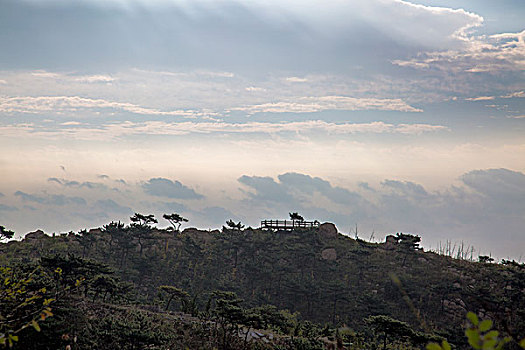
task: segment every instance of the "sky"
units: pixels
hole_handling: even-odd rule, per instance
[[[0,224],[21,236],[38,228],[50,233],[102,226],[114,220],[128,221],[133,212],[158,215],[176,212],[190,219],[185,227],[220,228],[229,218],[256,227],[262,219],[286,219],[289,212],[299,212],[307,219],[334,222],[342,233],[349,233],[357,224],[359,237],[379,241],[396,232],[419,234],[426,250],[448,242],[474,247],[476,254],[525,260],[525,5],[522,0],[249,0],[2,0],[0,6]],[[169,225],[160,218],[159,227]]]

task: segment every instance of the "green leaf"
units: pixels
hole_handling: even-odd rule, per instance
[[[493,350],[496,346],[498,342],[497,343],[497,339],[488,339],[490,340],[485,340],[483,343],[482,349],[485,350]]]
[[[499,332],[495,330],[493,330],[485,334],[484,338],[487,339],[497,339],[499,335]]]
[[[451,347],[449,343],[445,340],[443,340],[442,345],[442,349],[445,350],[451,350]]]
[[[505,338],[501,340],[496,348],[496,350],[502,350],[505,344],[511,341],[513,339],[509,337],[505,337]]]
[[[436,343],[430,343],[426,346],[426,350],[442,350],[441,346],[440,346]]]
[[[466,330],[465,333],[468,339],[469,344],[475,349],[481,349],[480,340],[480,336],[477,329],[470,328]]]
[[[33,319],[31,323],[33,327],[37,332],[41,332],[39,331],[41,330],[39,324],[34,320]]]
[[[523,339],[519,342],[519,344],[523,349],[525,349],[525,338]]]
[[[467,315],[467,319],[475,326],[477,326],[479,324],[479,320],[476,314],[472,312],[468,312]]]
[[[491,329],[493,324],[493,322],[489,319],[485,319],[487,320],[483,320],[479,325],[479,329],[481,332],[485,332]]]

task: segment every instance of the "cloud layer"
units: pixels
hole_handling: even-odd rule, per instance
[[[195,192],[194,190],[184,185],[178,181],[172,181],[168,179],[164,178],[152,178],[143,184],[142,186],[145,192],[153,196],[172,198],[187,199],[200,199],[204,198],[204,196]]]
[[[435,245],[442,241],[449,240],[458,242],[463,240],[483,251],[495,253],[500,256],[511,255],[518,257],[525,251],[522,228],[525,223],[525,194],[523,190],[525,183],[525,174],[505,169],[488,169],[468,172],[461,177],[462,185],[450,187],[444,191],[429,192],[421,185],[410,181],[384,180],[379,187],[372,187],[364,182],[354,191],[331,185],[328,181],[303,174],[287,173],[278,176],[278,182],[269,177],[241,176],[238,181],[254,192],[248,192],[248,206],[276,217],[281,216],[288,211],[299,211],[311,218],[334,221],[347,230],[355,223],[359,223],[363,233],[368,235],[375,230],[377,236],[390,232],[399,231],[421,234],[427,245]]]
[[[58,114],[76,112],[83,109],[107,109],[120,110],[136,114],[145,115],[174,116],[193,117],[200,114],[195,112],[182,110],[174,111],[161,111],[154,109],[146,108],[129,103],[114,102],[101,99],[97,99],[85,98],[77,96],[50,96],[26,97],[0,97],[0,112],[7,113],[23,113],[40,114],[48,112],[52,112]]]
[[[349,185],[337,185],[323,178],[296,172],[285,172],[276,177],[243,175],[239,177],[237,186],[221,192],[213,191],[205,197],[180,181],[163,178],[152,178],[146,181],[122,183],[108,177],[100,180],[106,186],[56,186],[55,180],[47,183],[53,187],[30,193],[20,190],[2,199],[0,214],[6,225],[18,231],[17,217],[26,217],[23,226],[28,230],[43,227],[48,230],[66,230],[105,224],[110,220],[127,220],[133,212],[155,213],[159,218],[165,213],[177,212],[190,219],[190,225],[208,228],[220,227],[227,219],[241,220],[248,225],[257,226],[261,219],[285,218],[288,212],[298,211],[308,219],[333,222],[345,233],[357,223],[362,237],[368,237],[374,232],[375,239],[382,239],[387,233],[406,232],[421,234],[426,248],[448,240],[473,245],[478,253],[517,258],[524,253],[523,228],[525,224],[525,173],[506,169],[471,170],[461,176],[458,183],[449,185],[439,190],[429,190],[422,185],[408,180],[388,179],[372,184],[360,182]],[[90,183],[86,181],[68,180],[67,183]],[[111,188],[111,184],[120,185],[120,191]]]

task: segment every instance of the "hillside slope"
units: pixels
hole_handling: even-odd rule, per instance
[[[525,333],[525,266],[513,263],[501,264],[480,263],[454,259],[418,249],[411,245],[397,243],[393,240],[380,244],[358,241],[338,233],[332,224],[324,224],[318,229],[290,231],[276,231],[255,229],[203,231],[191,228],[179,233],[145,226],[127,226],[111,223],[99,229],[50,237],[40,232],[28,234],[23,241],[0,245],[0,264],[35,261],[43,257],[72,255],[89,259],[109,265],[121,280],[132,283],[132,288],[140,303],[152,303],[158,298],[159,286],[166,285],[175,286],[189,292],[197,308],[204,309],[210,293],[215,290],[233,291],[250,307],[268,304],[300,314],[300,318],[316,322],[347,326],[356,330],[364,329],[363,319],[371,315],[387,315],[410,324],[413,328],[442,335],[457,344],[464,343],[462,325],[467,310],[494,320],[496,327],[515,337]],[[107,301],[113,297],[110,291]]]

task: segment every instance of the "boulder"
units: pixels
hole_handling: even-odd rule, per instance
[[[190,236],[195,242],[202,244],[207,244],[213,240],[214,235],[216,235],[220,232],[217,230],[212,231],[208,230],[200,230],[196,228],[190,227],[192,228],[187,228],[183,230],[181,234],[184,235]]]
[[[386,240],[384,245],[384,249],[391,250],[395,249],[396,243],[397,245],[397,241],[395,237],[396,236],[391,235],[387,235],[389,236],[386,236]]]
[[[102,234],[102,230],[99,228],[93,228],[88,231],[89,234],[94,235],[100,235]]]
[[[24,240],[31,241],[36,241],[46,237],[45,233],[41,230],[36,230],[36,231],[28,233],[24,236]]]
[[[337,253],[335,249],[333,248],[327,248],[322,251],[321,255],[324,260],[335,261],[337,258]]]
[[[338,235],[338,231],[336,227],[333,223],[327,223],[324,223],[319,226],[319,233],[323,238],[332,239],[337,237]]]

